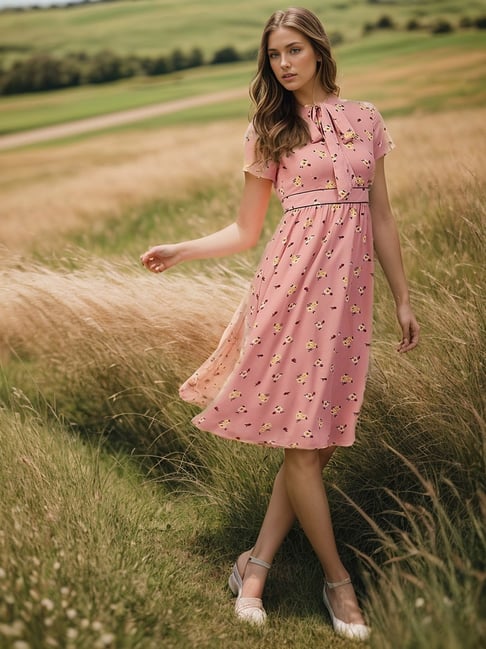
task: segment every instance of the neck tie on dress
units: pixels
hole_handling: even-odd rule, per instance
[[[334,167],[334,173],[338,195],[338,200],[345,200],[351,192],[354,174],[346,154],[344,145],[354,139],[357,135],[345,115],[339,104],[329,103],[324,103],[311,106],[309,115],[318,132],[318,140],[311,136],[312,142],[319,141],[325,141]]]

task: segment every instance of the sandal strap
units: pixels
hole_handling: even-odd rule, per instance
[[[249,556],[248,562],[256,564],[269,570],[271,568],[271,564],[263,560],[253,556]]]
[[[350,577],[338,582],[326,582],[326,586],[331,589],[333,589],[352,583]]]

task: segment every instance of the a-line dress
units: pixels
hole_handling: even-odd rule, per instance
[[[181,398],[204,407],[192,420],[196,427],[230,439],[276,447],[311,449],[350,445],[354,442],[356,421],[362,404],[367,374],[371,338],[374,258],[371,220],[368,199],[376,161],[394,147],[380,114],[371,103],[344,100],[334,96],[322,103],[300,108],[301,115],[307,122],[311,136],[308,144],[283,158],[280,163],[258,164],[255,160],[255,133],[251,123],[245,135],[245,171],[262,178],[271,179],[283,209],[282,219],[266,246],[249,290],[224,333],[215,352],[180,388]]]

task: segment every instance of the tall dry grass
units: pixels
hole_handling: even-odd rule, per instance
[[[1,205],[0,210],[0,255],[7,257],[11,251],[25,252],[31,250],[51,251],[61,245],[67,234],[80,231],[99,230],[102,222],[109,219],[121,218],[132,209],[139,208],[148,201],[170,196],[171,200],[237,174],[241,164],[241,152],[245,121],[236,124],[231,122],[214,123],[203,127],[190,125],[141,134],[108,135],[84,142],[2,154],[2,176],[0,180]]]
[[[484,494],[486,490],[486,418],[484,361],[486,350],[484,181],[482,175],[484,155],[476,142],[482,127],[482,111],[394,121],[390,125],[402,152],[388,161],[391,189],[403,235],[405,261],[412,280],[413,301],[423,328],[421,348],[406,358],[394,352],[397,333],[392,304],[380,272],[377,278],[373,359],[357,445],[336,455],[328,475],[337,534],[347,562],[362,576],[369,595],[369,613],[374,623],[373,647],[388,648],[476,649],[485,637],[484,610]],[[1,268],[0,352],[4,369],[4,397],[13,385],[44,402],[85,433],[101,435],[138,455],[153,477],[166,474],[181,488],[199,491],[215,505],[220,521],[219,533],[211,537],[211,545],[223,555],[250,542],[258,527],[280,454],[225,442],[191,429],[187,424],[193,409],[177,399],[177,385],[210,353],[245,288],[249,268],[217,267],[210,276],[175,270],[161,276],[143,275],[132,259],[115,264],[81,255],[75,271],[42,267]],[[310,556],[299,532],[292,537],[292,565]],[[200,215],[211,223],[211,207]],[[195,209],[195,199],[188,198],[188,209]]]

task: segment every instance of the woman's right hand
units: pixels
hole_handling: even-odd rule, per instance
[[[177,244],[162,244],[151,248],[141,255],[140,259],[143,266],[152,272],[156,273],[160,273],[182,261],[182,258],[180,252],[180,246]]]

